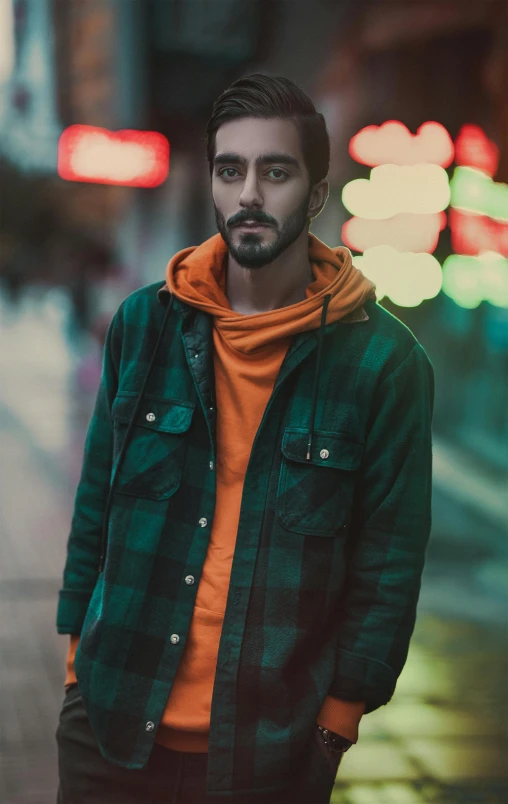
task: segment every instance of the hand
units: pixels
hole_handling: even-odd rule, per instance
[[[349,740],[326,730],[327,735],[332,735],[344,746],[344,750],[333,750],[330,746],[330,741],[326,739],[320,727],[317,724],[314,732],[319,746],[319,750],[325,759],[332,774],[336,774],[345,752],[352,744]]]

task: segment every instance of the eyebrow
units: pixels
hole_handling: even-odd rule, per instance
[[[298,160],[289,154],[281,152],[275,152],[262,155],[256,158],[255,162],[256,166],[265,165],[274,163],[283,164],[297,168],[301,168]],[[232,164],[245,165],[247,160],[238,153],[230,152],[224,152],[216,155],[214,159],[214,165]]]

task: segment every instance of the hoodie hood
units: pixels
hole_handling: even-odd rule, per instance
[[[375,299],[375,285],[353,266],[351,252],[345,247],[330,248],[315,236],[309,233],[309,258],[314,279],[309,284],[305,292],[306,298],[300,302],[270,311],[247,315],[233,311],[226,296],[226,281],[227,247],[221,235],[215,235],[199,246],[185,249],[177,253],[168,264],[166,271],[166,282],[171,293],[184,302],[213,316],[215,324],[234,349],[249,354],[283,338],[320,327],[325,296],[330,296],[327,310],[326,323],[331,323],[350,314],[360,307],[367,298]]]

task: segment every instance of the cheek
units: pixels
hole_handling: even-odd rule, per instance
[[[274,187],[271,192],[267,193],[265,197],[265,209],[280,223],[282,223],[294,214],[296,209],[302,204],[304,200],[300,194],[296,192],[294,188],[290,192],[288,188]]]
[[[218,184],[212,186],[212,194],[213,200],[216,206],[227,218],[238,208],[237,196],[238,194],[231,185]]]

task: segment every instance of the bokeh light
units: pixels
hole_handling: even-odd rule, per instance
[[[0,0],[0,85],[8,80],[11,75],[14,66],[15,52],[13,14],[12,0]]]
[[[460,254],[466,254],[475,255],[482,251],[494,251],[508,257],[508,222],[498,221],[487,216],[461,211],[451,208],[449,212],[449,222],[452,244],[454,251]]]
[[[482,301],[486,301],[494,306],[508,308],[508,259],[495,252],[484,252],[476,256],[453,254],[446,259],[443,265],[443,291],[462,307],[471,309],[477,307]]]
[[[399,213],[430,214],[444,210],[450,202],[450,189],[447,173],[442,167],[432,164],[420,164],[409,166],[400,166],[388,164],[372,168],[370,179],[355,179],[344,186],[342,196],[343,205],[355,216],[373,219],[388,219]]]
[[[366,249],[385,244],[392,246],[400,251],[423,252],[432,253],[436,248],[440,233],[447,224],[446,212],[442,212],[425,215],[417,215],[410,213],[401,213],[385,220],[373,220],[356,217],[350,219],[342,226],[342,240],[349,248],[363,253]]]
[[[465,124],[460,130],[455,143],[455,161],[457,165],[475,168],[491,176],[493,176],[497,169],[499,158],[499,150],[496,144],[488,138],[484,131],[478,125]]]
[[[380,127],[374,125],[368,126],[360,131],[350,140],[349,153],[355,161],[371,166],[377,166],[385,164],[406,165],[413,165],[421,163],[429,163],[447,167],[452,162],[454,153],[453,143],[447,130],[439,123],[431,121],[426,122],[418,128],[417,132],[414,136],[405,125],[398,121],[391,120],[384,123]]]
[[[451,205],[456,208],[488,216],[497,220],[508,221],[508,185],[494,182],[488,175],[478,169],[460,166],[455,169],[450,185],[451,195]]]
[[[381,245],[366,250],[363,256],[354,257],[353,263],[369,278],[376,283],[376,292],[379,299],[387,297],[400,307],[414,307],[420,304],[425,300],[437,296],[441,288],[442,282],[442,274],[441,267],[436,258],[429,254],[408,252],[401,252],[391,246]]]
[[[114,132],[92,126],[74,125],[64,130],[59,140],[58,155],[58,175],[65,180],[140,187],[155,187],[162,183],[167,177],[169,170],[169,142],[163,135],[156,132],[126,130]]]

